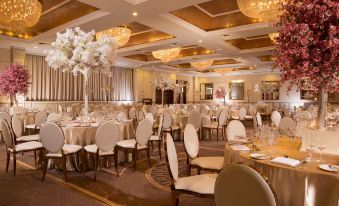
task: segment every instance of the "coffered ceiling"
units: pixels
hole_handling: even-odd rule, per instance
[[[100,31],[117,26],[125,26],[131,29],[132,34],[127,44],[118,49],[116,65],[124,67],[140,67],[165,71],[176,71],[191,75],[224,75],[228,74],[270,72],[274,59],[273,55],[274,45],[267,34],[276,31],[275,27],[258,19],[248,18],[239,11],[236,0],[173,0],[169,1],[155,0],[42,0],[43,13],[39,21],[35,26],[18,31],[12,31],[0,30],[0,47],[18,46],[26,48],[27,52],[44,54],[50,48],[49,44],[55,39],[56,32],[61,32],[70,27],[79,26],[86,31],[93,30]],[[172,47],[181,47],[182,49],[178,57],[166,64],[153,57],[151,51]],[[214,62],[205,72],[198,71],[191,67],[190,62],[212,58]]]

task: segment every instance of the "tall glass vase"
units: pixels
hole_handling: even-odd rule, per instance
[[[84,88],[83,87],[84,91],[84,108],[83,110],[84,114],[83,114],[86,118],[87,120],[88,114],[88,72],[86,72],[83,74],[84,78],[84,86],[83,84]]]
[[[10,95],[9,97],[10,103],[10,107],[17,106],[18,104],[16,97],[16,95]]]
[[[164,89],[162,89],[162,108],[164,105]]]

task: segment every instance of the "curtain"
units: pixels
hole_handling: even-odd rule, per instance
[[[25,60],[25,65],[31,75],[31,83],[29,91],[26,97],[27,100],[34,101],[83,101],[83,77],[80,73],[75,76],[70,72],[62,72],[62,69],[56,70],[49,67],[44,56],[31,55],[27,54]],[[114,67],[112,67],[112,77],[109,77],[100,73],[92,73],[89,77],[89,101],[133,101],[133,69]]]

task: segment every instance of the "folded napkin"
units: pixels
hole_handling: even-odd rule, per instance
[[[287,166],[295,167],[299,165],[300,163],[300,161],[295,159],[283,157],[277,157],[273,159],[272,158],[271,162],[274,163]]]
[[[232,150],[239,151],[249,151],[249,148],[245,145],[232,145],[230,146]]]

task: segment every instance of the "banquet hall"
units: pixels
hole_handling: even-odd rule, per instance
[[[101,205],[118,206],[128,205],[167,206],[171,205],[190,206],[339,206],[339,31],[338,17],[339,3],[335,0],[135,0],[0,0],[0,205],[97,206]]]

